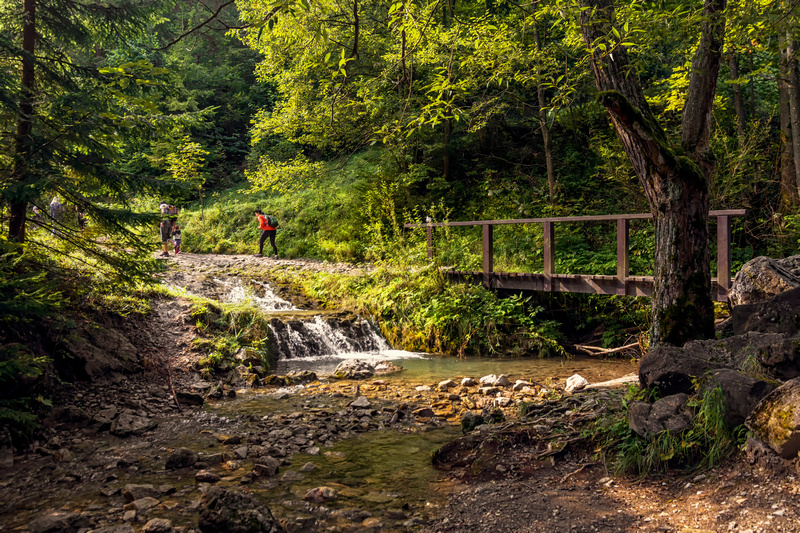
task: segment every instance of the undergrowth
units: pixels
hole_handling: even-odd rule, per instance
[[[637,386],[630,386],[622,401],[622,409],[598,421],[594,428],[587,431],[586,435],[596,443],[598,452],[617,474],[626,473],[641,476],[661,474],[671,470],[693,471],[710,468],[724,461],[742,445],[745,437],[744,426],[729,428],[725,419],[725,399],[719,386],[709,389],[690,398],[686,406],[693,415],[691,426],[679,433],[664,431],[655,435],[640,436],[628,426],[628,408],[633,401],[645,401],[650,403],[659,397],[657,390],[641,389]]]

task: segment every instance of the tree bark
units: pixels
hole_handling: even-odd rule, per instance
[[[735,81],[739,79],[738,58],[735,49],[731,49],[729,52],[728,65],[729,63],[730,76],[734,83],[732,84],[734,105],[737,118],[737,132],[740,148],[745,135],[745,126],[748,119],[744,104],[743,94],[741,84]]]
[[[796,175],[794,151],[792,140],[790,98],[788,85],[789,73],[789,61],[788,50],[786,46],[786,39],[781,35],[778,43],[780,56],[779,73],[777,81],[779,100],[781,157],[780,162],[781,191],[778,209],[781,214],[793,214],[800,198]]]
[[[710,338],[714,335],[708,233],[708,182],[700,167],[691,158],[674,154],[645,100],[640,83],[629,61],[626,49],[611,37],[615,16],[613,0],[582,0],[581,27],[584,40],[591,53],[590,61],[600,93],[597,98],[607,110],[624,148],[642,185],[654,217],[655,234],[653,314],[650,335],[650,346],[662,344],[681,345],[691,339]],[[707,39],[706,30],[718,31],[719,19],[704,28],[704,36],[694,61],[688,98],[697,99],[686,104],[691,108],[684,113],[683,144],[694,155],[707,156],[711,105],[716,84],[704,77],[716,77],[713,58],[701,56],[716,52],[720,35]],[[707,0],[707,10],[719,9],[720,2]],[[695,77],[694,69],[702,70]]]
[[[545,108],[546,104],[545,92],[540,78],[541,76],[540,67],[537,59],[537,78],[539,78],[537,86],[538,106],[539,104],[538,116],[543,140],[550,201],[551,205],[555,205],[555,197],[557,188],[557,184],[554,169],[551,138],[549,128],[547,124]],[[534,38],[537,52],[541,53],[541,44],[539,35],[538,26],[534,25]]]
[[[34,65],[36,14],[36,0],[23,0],[23,11],[22,45],[23,51],[21,65],[21,94],[15,139],[15,152],[12,178],[19,186],[14,188],[9,201],[9,226],[8,237],[10,241],[25,242],[26,224],[26,217],[28,205],[27,197],[29,192],[25,191],[24,183],[28,175],[28,166],[33,150],[33,101],[35,86],[35,69]]]
[[[787,69],[787,76],[786,80],[789,103],[791,138],[791,142],[795,164],[795,170],[796,186],[800,189],[800,167],[797,163],[800,159],[800,78],[798,74],[797,51],[797,44],[793,39],[792,35],[787,32],[786,43]]]

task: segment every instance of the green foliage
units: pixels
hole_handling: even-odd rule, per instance
[[[270,336],[269,321],[258,308],[248,301],[231,304],[227,303],[219,304],[211,300],[200,298],[193,298],[191,316],[198,331],[203,336],[196,338],[193,345],[206,353],[199,361],[200,367],[211,373],[230,370],[237,364],[234,356],[241,348],[245,347],[260,355],[265,368],[269,370],[274,360],[274,355],[269,352],[269,340]]]

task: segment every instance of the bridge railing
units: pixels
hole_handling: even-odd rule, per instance
[[[482,272],[448,272],[453,277],[479,279],[489,287],[498,288],[568,292],[578,292],[638,296],[652,296],[652,276],[630,276],[629,245],[629,226],[631,220],[652,219],[652,213],[641,214],[599,215],[497,220],[472,221],[414,224],[405,224],[407,228],[425,227],[427,234],[427,252],[429,260],[433,258],[433,231],[435,227],[482,226]],[[616,243],[617,267],[615,276],[555,274],[555,223],[592,222],[616,222]],[[543,274],[523,274],[494,272],[493,236],[495,226],[511,224],[541,224],[543,228]],[[717,277],[713,279],[712,296],[719,301],[726,301],[731,284],[730,260],[731,256],[731,218],[746,215],[746,209],[710,211],[708,216],[717,220]]]

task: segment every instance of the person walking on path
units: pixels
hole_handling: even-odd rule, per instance
[[[180,226],[176,223],[172,232],[171,231],[172,238],[174,245],[174,252],[177,256],[180,252],[181,234]]]
[[[163,251],[160,255],[165,257],[169,256],[168,247],[171,240],[173,227],[177,219],[178,209],[174,206],[162,201],[159,205],[162,217],[162,220],[160,226],[160,233]]]
[[[51,233],[56,236],[61,236],[61,231],[60,229],[61,221],[64,211],[64,207],[57,196],[54,196],[49,205],[49,214],[53,225]]]
[[[254,212],[257,218],[261,232],[259,243],[259,251],[256,255],[259,257],[263,257],[263,247],[266,239],[269,237],[271,246],[272,246],[274,254],[273,258],[278,259],[278,252],[275,241],[277,228],[276,225],[271,225],[269,220],[260,209],[256,209]]]

